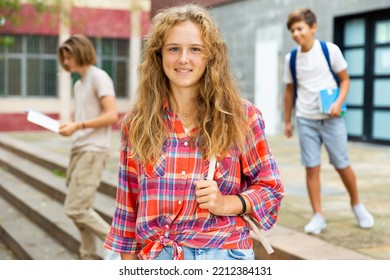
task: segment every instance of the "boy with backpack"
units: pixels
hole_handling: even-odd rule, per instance
[[[287,26],[291,33],[292,39],[299,45],[297,49],[286,55],[285,60],[283,80],[286,84],[285,93],[285,126],[284,133],[288,138],[293,135],[292,116],[292,111],[295,106],[301,154],[301,163],[306,169],[306,178],[307,188],[313,212],[312,220],[304,227],[304,232],[311,234],[319,234],[326,228],[326,224],[321,207],[320,187],[321,145],[325,145],[330,162],[335,168],[348,192],[353,212],[361,228],[372,228],[374,224],[374,218],[359,200],[356,178],[355,174],[350,164],[348,154],[348,142],[345,121],[341,116],[350,83],[346,62],[339,48],[333,43],[320,41],[314,37],[317,30],[316,16],[309,8],[301,8],[290,13],[288,17]],[[320,104],[320,91],[337,89],[338,96],[328,110],[323,114]]]

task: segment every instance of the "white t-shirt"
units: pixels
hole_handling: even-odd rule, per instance
[[[296,107],[296,116],[311,119],[323,119],[328,118],[328,116],[320,113],[319,104],[319,91],[323,89],[332,88],[336,88],[337,84],[330,70],[320,44],[319,40],[315,40],[313,47],[307,52],[301,52],[301,46],[298,47],[296,62],[297,94]],[[334,73],[339,73],[347,68],[347,63],[342,54],[338,46],[330,42],[327,43],[331,65]],[[283,81],[287,84],[292,84],[293,82],[289,64],[291,55],[289,52],[285,57]]]
[[[74,88],[75,114],[74,118],[76,122],[81,122],[98,117],[103,111],[100,102],[100,98],[104,96],[115,96],[113,81],[107,73],[101,69],[95,66],[90,66],[84,76],[75,83]],[[89,128],[76,131],[73,135],[72,152],[89,151],[105,151],[110,147],[111,135],[111,126],[104,126],[106,127],[94,128]]]

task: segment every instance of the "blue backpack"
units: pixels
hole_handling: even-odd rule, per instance
[[[295,106],[295,101],[297,97],[297,87],[296,68],[296,64],[297,48],[296,48],[291,51],[290,64],[290,70],[292,75],[294,87],[294,96],[293,103]],[[337,76],[334,72],[331,66],[329,54],[329,52],[325,41],[320,41],[321,47],[327,61],[330,70],[338,86],[339,86],[339,80]]]

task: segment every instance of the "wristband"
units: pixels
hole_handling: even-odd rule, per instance
[[[242,212],[238,215],[244,215],[246,211],[246,203],[244,199],[240,194],[236,194],[236,196],[240,199],[242,206]]]
[[[85,129],[86,127],[85,122],[82,122],[82,129]]]

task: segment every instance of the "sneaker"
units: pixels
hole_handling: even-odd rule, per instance
[[[121,258],[120,254],[114,251],[108,250],[109,249],[104,249],[104,258],[102,259],[107,260],[121,260]]]
[[[363,204],[360,203],[352,208],[355,216],[357,220],[360,227],[366,229],[372,228],[374,224],[374,219],[373,217],[368,211]]]
[[[312,218],[310,222],[304,227],[304,232],[310,234],[320,234],[326,227],[327,226],[325,220],[320,213],[315,213]]]

